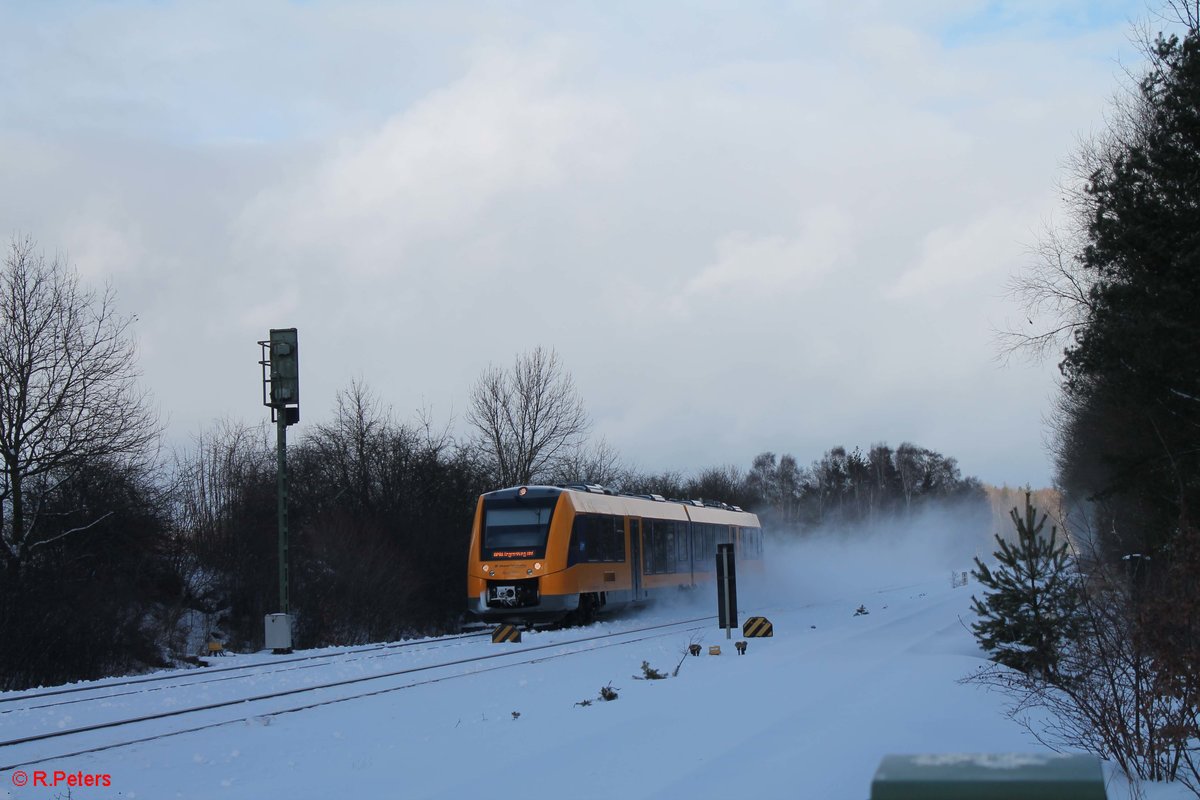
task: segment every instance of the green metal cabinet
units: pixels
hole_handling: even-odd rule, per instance
[[[888,755],[882,761],[872,781],[870,800],[1040,800],[1106,800],[1103,775],[1098,758],[1087,755],[1030,754],[926,754],[922,755]]]

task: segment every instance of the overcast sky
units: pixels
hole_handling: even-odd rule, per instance
[[[31,235],[50,256],[61,251],[91,283],[113,282],[123,312],[136,314],[143,375],[178,444],[219,418],[264,420],[257,343],[273,327],[299,328],[303,426],[329,417],[336,392],[360,378],[405,420],[422,406],[461,431],[470,386],[483,369],[539,345],[556,348],[580,389],[600,434],[632,464],[650,471],[748,463],[758,451],[790,452],[806,465],[831,447],[910,441],[958,458],[963,471],[992,483],[1047,485],[1051,477],[1044,420],[1055,392],[1056,364],[997,361],[993,331],[1024,317],[1004,293],[1043,224],[1061,210],[1056,185],[1077,139],[1098,127],[1124,67],[1138,64],[1130,23],[1147,16],[1145,3],[1059,0],[875,2],[336,2],[7,2],[0,3],[0,235]]]

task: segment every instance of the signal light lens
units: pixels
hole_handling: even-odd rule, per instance
[[[518,491],[518,496],[522,497],[526,495],[528,490],[527,487],[520,487]]]

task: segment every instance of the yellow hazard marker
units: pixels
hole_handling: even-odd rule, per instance
[[[493,643],[510,642],[516,643],[521,641],[521,634],[519,629],[512,625],[501,625],[493,631],[492,636]]]
[[[765,618],[756,616],[748,618],[743,627],[743,632],[746,637],[773,637],[773,628],[772,623]]]

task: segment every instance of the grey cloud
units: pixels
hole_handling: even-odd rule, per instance
[[[361,376],[398,410],[430,405],[443,419],[461,406],[478,371],[539,343],[554,346],[575,375],[603,435],[630,459],[652,470],[747,462],[759,450],[792,451],[803,463],[834,444],[913,440],[959,458],[964,470],[995,482],[1048,481],[1041,419],[1055,384],[1053,364],[996,366],[990,328],[1006,314],[1003,280],[1026,259],[1024,235],[1052,210],[1057,166],[1079,132],[1096,123],[1114,81],[1112,58],[1127,45],[1123,25],[1108,23],[1048,34],[1043,12],[1013,4],[1002,9],[935,2],[920,4],[741,6],[736,14],[678,6],[558,4],[483,10],[474,4],[135,4],[1,14],[9,82],[0,87],[0,218],[49,248],[66,248],[89,278],[114,280],[124,306],[138,314],[145,374],[179,438],[217,416],[260,417],[256,339],[278,325],[300,328],[306,422],[326,415],[335,391]],[[976,20],[996,33],[955,38],[946,32]],[[1061,3],[1052,9],[1062,17],[1083,4]]]

